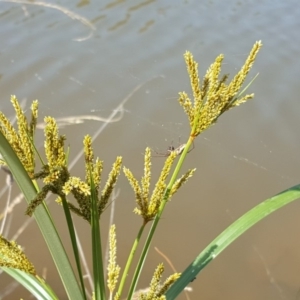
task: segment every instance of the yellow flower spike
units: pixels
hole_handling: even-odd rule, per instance
[[[38,113],[38,101],[36,100],[32,102],[31,109],[32,112],[31,117],[31,121],[29,125],[29,133],[31,138],[33,139],[34,137],[35,132],[37,123]]]
[[[33,200],[31,201],[26,210],[25,214],[26,214],[31,217],[34,212],[34,211],[37,207],[39,205],[44,201],[49,191],[53,191],[53,187],[49,184],[46,184]]]
[[[66,154],[64,148],[65,137],[59,135],[57,125],[55,119],[51,117],[45,117],[45,121],[46,125],[44,130],[45,140],[44,145],[47,162],[43,166],[41,171],[31,177],[34,179],[42,178],[45,185],[37,195],[31,202],[28,207],[26,213],[31,216],[36,208],[46,197],[49,191],[58,196],[64,198],[66,193],[70,192],[74,194],[79,190],[80,194],[87,193],[88,188],[72,178],[70,179],[70,175],[66,163]],[[64,191],[63,190],[64,185],[66,185]],[[70,181],[68,186],[69,179]]]
[[[50,170],[50,172],[53,168],[57,168],[59,166],[66,166],[66,157],[64,149],[64,145],[65,137],[63,136],[59,136],[58,128],[55,119],[51,117],[45,117],[44,120],[46,124],[44,131],[45,137],[45,152]]]
[[[1,112],[0,113],[0,120],[1,124],[0,129],[3,134],[11,145],[15,142],[19,143],[19,139],[18,135],[16,131],[10,122],[5,115]]]
[[[241,104],[246,102],[247,100],[252,99],[254,98],[254,94],[252,93],[253,94],[246,95],[238,100],[234,101],[230,107],[231,108],[241,105]]]
[[[62,191],[65,195],[69,195],[68,194],[75,191],[77,193],[81,194],[85,196],[89,196],[90,194],[90,188],[88,184],[82,181],[81,180],[80,178],[76,177],[70,177],[67,182],[63,185],[62,190]]]
[[[246,77],[252,67],[258,53],[262,45],[261,41],[257,41],[254,45],[250,53],[241,69],[231,82],[228,87],[228,94],[232,96],[233,97],[235,96],[245,80]]]
[[[90,190],[90,186],[86,183],[75,177],[70,177],[68,181],[63,185],[62,192],[66,195],[72,193],[77,202],[79,206],[79,208],[76,207],[69,202],[68,204],[71,211],[83,217],[86,221],[90,222],[91,218],[91,211]]]
[[[166,299],[164,295],[166,292],[175,281],[180,277],[180,273],[176,273],[170,276],[169,277],[163,284],[160,283],[164,269],[164,268],[163,264],[159,264],[155,270],[154,274],[151,281],[150,286],[145,292],[140,292],[137,299],[152,300],[161,300]]]
[[[30,127],[27,121],[27,119],[17,100],[15,96],[11,96],[11,101],[13,105],[16,112],[18,128],[18,134],[24,154],[26,158],[26,169],[30,176],[35,173],[34,172],[35,164],[34,156],[34,152],[35,150],[33,144],[33,138],[31,134],[30,136]]]
[[[26,116],[25,116],[23,111],[19,104],[17,99],[15,95],[11,96],[11,101],[14,108],[16,112],[17,121],[18,127],[18,134],[22,143],[26,143],[27,147],[28,145],[28,124]]]
[[[143,215],[147,213],[147,205],[144,205],[142,193],[142,190],[137,179],[136,179],[132,173],[128,168],[124,167],[123,166],[123,171],[131,186],[135,194],[135,196],[137,204],[140,208],[141,209],[136,208],[135,207],[134,212],[140,215]]]
[[[119,296],[117,292],[115,296],[114,295],[114,300],[120,300],[120,294]]]
[[[108,288],[111,294],[112,294],[115,289],[117,284],[120,271],[120,267],[116,264],[116,253],[117,249],[116,242],[116,238],[115,225],[113,224],[110,229],[109,234],[109,261],[107,269],[108,270],[107,283]]]
[[[162,275],[164,271],[164,266],[161,262],[156,268],[151,280],[148,292],[144,294],[146,297],[146,299],[157,299],[157,293],[159,289],[160,285],[160,281],[162,277]]]
[[[144,171],[144,175],[141,180],[142,191],[142,195],[144,206],[148,206],[149,192],[151,176],[151,149],[148,147],[147,147],[145,152]]]
[[[164,166],[162,170],[159,178],[156,184],[149,202],[147,215],[143,216],[145,221],[146,222],[147,222],[153,219],[157,213],[161,203],[166,188],[166,184],[165,181],[167,177],[168,176],[173,163],[177,155],[176,151],[172,151],[166,160]]]
[[[190,79],[191,85],[193,92],[194,99],[196,99],[199,101],[201,101],[201,95],[200,82],[198,74],[198,63],[195,61],[194,61],[192,53],[188,51],[185,52],[184,57],[186,63],[188,72]]]
[[[160,175],[158,182],[164,182],[169,174],[174,161],[178,154],[176,151],[171,151],[170,155],[168,156],[166,160],[163,168]]]
[[[90,181],[90,171],[91,171],[95,188],[96,195],[98,196],[101,179],[101,176],[103,168],[103,161],[102,161],[98,158],[96,158],[95,164],[94,161],[94,154],[92,146],[92,138],[88,135],[87,134],[84,138],[83,142],[84,146],[85,166],[86,173],[85,180],[89,185]]]
[[[178,101],[183,108],[185,112],[188,116],[189,118],[190,126],[194,125],[193,124],[194,118],[194,112],[192,104],[192,102],[188,97],[188,95],[184,92],[180,92],[179,95],[180,96]]]
[[[164,266],[162,263],[158,265],[154,273],[154,275],[150,284],[150,289],[156,292],[160,284],[160,281],[162,277],[162,275],[164,271]]]
[[[219,77],[221,69],[222,62],[224,58],[225,57],[221,54],[216,58],[214,63],[210,66],[209,79],[209,85],[207,95],[207,99],[209,99],[216,93],[219,86]]]
[[[97,158],[94,164],[93,170],[92,171],[94,182],[96,188],[97,193],[99,188],[100,187],[102,171],[103,169],[103,161],[99,160],[99,158]]]
[[[12,147],[22,163],[27,172],[32,176],[34,172],[35,163],[34,156],[34,148],[32,140],[32,135],[31,137],[29,126],[26,117],[19,104],[15,96],[11,96],[11,101],[13,105],[16,112],[18,127],[18,132],[15,130],[10,122],[2,112],[0,114],[0,125],[1,123],[0,129]]]
[[[182,185],[186,183],[189,178],[193,176],[193,175],[196,170],[196,168],[189,170],[180,178],[176,181],[172,188],[170,192],[169,197],[170,198],[175,194]]]
[[[194,105],[192,111],[192,116],[189,117],[190,122],[192,128],[195,118],[195,117],[200,110],[203,104],[204,99],[202,97],[200,86],[200,81],[198,73],[198,63],[194,60],[193,55],[189,52],[188,51],[184,54],[184,58],[187,66],[187,70],[190,78],[190,83],[192,88],[194,99]],[[180,98],[179,101],[180,103]]]
[[[84,138],[83,142],[84,148],[85,166],[85,167],[86,174],[85,179],[88,184],[90,181],[90,172],[91,170],[93,174],[93,165],[94,155],[92,145],[92,139],[90,135],[86,135]],[[96,184],[94,176],[93,178],[95,187],[96,187],[96,190],[98,190],[98,184]]]
[[[150,201],[147,209],[147,213],[145,217],[144,216],[145,222],[151,221],[156,215],[159,209],[161,202],[163,198],[166,187],[167,186],[165,182],[161,181],[158,181],[156,185],[154,190]]]
[[[84,148],[85,160],[86,164],[91,164],[93,163],[94,155],[92,147],[92,140],[91,136],[87,135],[86,135],[83,140]]]
[[[159,289],[158,293],[157,294],[158,297],[164,295],[173,283],[175,283],[181,275],[181,273],[175,273],[173,274],[167,278],[165,282],[163,283]]]
[[[109,175],[106,183],[101,194],[101,198],[98,203],[99,215],[102,213],[110,197],[116,183],[118,177],[120,173],[122,162],[122,157],[118,156],[116,159],[115,163],[113,164],[112,169]]]
[[[1,131],[8,141],[13,148],[16,153],[24,166],[25,168],[25,156],[23,151],[21,142],[17,133],[17,132],[12,125],[5,115],[1,112],[0,113],[0,120],[1,124],[0,129]]]
[[[5,267],[17,269],[33,275],[37,275],[35,269],[33,265],[28,259],[24,253],[21,249],[15,242],[6,240],[1,234],[0,237],[0,267]]]

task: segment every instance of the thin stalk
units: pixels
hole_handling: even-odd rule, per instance
[[[93,264],[94,286],[94,298],[92,299],[99,300],[106,300],[105,292],[104,275],[102,255],[101,237],[100,232],[99,216],[98,212],[97,197],[93,177],[90,169],[90,175],[91,197],[91,223],[92,245],[92,254]]]
[[[121,278],[117,294],[121,299],[121,296],[129,271],[131,265],[139,243],[140,239],[145,228],[146,224],[143,224],[140,229],[136,238],[134,242],[131,250],[127,261]]]
[[[71,241],[72,243],[72,247],[76,263],[79,278],[82,290],[82,293],[85,300],[87,299],[85,289],[83,278],[82,270],[80,261],[80,257],[78,249],[78,247],[74,226],[69,207],[67,203],[66,197],[61,197],[64,211],[66,220],[67,222],[69,232]]]
[[[177,178],[182,165],[190,147],[192,145],[194,138],[190,136],[185,148],[179,159],[168,185],[165,191],[164,196],[162,201],[158,212],[153,222],[149,232],[143,249],[132,280],[129,292],[127,299],[130,300],[136,288],[137,283],[141,272],[150,247],[151,242],[156,229],[166,204],[169,197],[170,192]]]

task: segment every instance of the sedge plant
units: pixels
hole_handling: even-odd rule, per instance
[[[65,146],[65,136],[60,135],[55,119],[51,117],[45,117],[45,155],[36,150],[34,137],[38,113],[38,101],[33,101],[31,108],[31,118],[29,122],[14,95],[11,100],[16,112],[18,129],[15,129],[6,116],[0,112],[0,151],[2,155],[1,164],[7,166],[14,177],[28,204],[26,215],[34,217],[39,227],[57,268],[59,275],[69,299],[88,299],[85,286],[72,214],[79,216],[86,221],[91,233],[94,289],[92,299],[98,299],[134,299],[150,300],[175,299],[196,275],[242,233],[272,212],[300,196],[300,185],[291,188],[267,200],[251,210],[231,225],[205,248],[187,268],[182,274],[174,273],[162,283],[163,264],[158,265],[146,291],[134,294],[154,234],[166,205],[170,199],[188,180],[194,174],[196,169],[192,169],[179,176],[186,156],[194,141],[201,133],[215,123],[223,113],[253,98],[254,94],[244,94],[249,85],[242,87],[262,45],[259,40],[254,45],[243,66],[228,84],[228,75],[220,77],[223,55],[219,55],[207,71],[201,83],[198,74],[198,65],[189,51],[184,54],[192,90],[192,101],[186,92],[179,93],[179,102],[187,116],[190,127],[190,134],[185,144],[179,149],[170,149],[160,175],[152,191],[150,187],[151,171],[151,149],[146,147],[144,161],[144,174],[139,182],[129,168],[123,167],[123,171],[133,189],[137,206],[133,212],[142,217],[142,224],[133,243],[126,265],[121,276],[121,270],[117,263],[117,238],[115,225],[111,226],[109,234],[109,257],[107,273],[104,269],[100,231],[101,215],[106,208],[122,168],[122,157],[117,157],[113,165],[106,182],[101,190],[103,163],[98,157],[94,157],[92,138],[88,135],[83,139],[84,151],[85,179],[72,176],[68,164],[68,150]],[[58,299],[51,287],[37,275],[33,264],[16,243],[0,235],[0,267],[26,288],[39,299]],[[56,202],[61,205],[64,211],[76,266],[75,271],[71,265],[63,244],[55,226],[55,220],[49,210],[45,200],[49,192],[57,196]],[[124,287],[142,236],[148,224],[151,224],[130,284],[129,291],[124,296]],[[37,172],[35,163],[38,158],[43,168]],[[172,168],[179,155],[179,158],[171,173]]]

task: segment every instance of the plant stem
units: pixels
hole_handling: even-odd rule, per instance
[[[91,223],[92,245],[93,271],[94,277],[94,300],[106,300],[105,292],[104,273],[103,267],[101,239],[100,231],[99,218],[96,192],[92,174],[91,169],[89,170],[90,174],[91,198]]]
[[[127,261],[124,269],[120,283],[117,294],[118,294],[120,298],[129,272],[130,267],[132,263],[134,255],[135,255],[136,251],[138,245],[143,232],[145,228],[146,224],[143,224],[140,229],[136,238],[134,242],[131,250]]]
[[[63,206],[66,220],[67,222],[69,232],[71,241],[72,243],[72,247],[76,263],[79,278],[82,290],[82,293],[85,300],[87,299],[86,296],[85,288],[83,280],[83,276],[81,267],[80,258],[79,254],[77,241],[73,222],[69,207],[68,206],[66,198],[61,196]]]

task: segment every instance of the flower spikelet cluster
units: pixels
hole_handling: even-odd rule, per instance
[[[16,97],[17,96],[11,96],[11,101],[16,113],[17,122],[18,130],[16,130],[6,116],[0,111],[0,130],[6,138],[12,147],[14,151],[17,155],[24,167],[30,176],[33,176],[34,172],[35,165],[34,152],[35,151],[33,142],[33,138],[36,126],[37,121],[38,102],[33,100],[31,107],[31,111],[32,113],[30,122],[28,122],[26,117]],[[0,164],[5,165],[5,161],[1,159]]]
[[[172,187],[169,198],[171,198],[178,190],[181,186],[187,182],[189,178],[193,176],[193,175],[196,170],[196,168],[189,170],[176,181]]]
[[[30,261],[28,259],[22,250],[20,246],[17,245],[14,241],[10,241],[6,240],[3,236],[0,235],[0,267],[5,267],[17,269],[36,276],[36,272],[34,267]]]
[[[47,162],[43,166],[41,171],[33,175],[31,179],[37,179],[41,178],[45,184],[41,190],[37,195],[30,203],[27,208],[26,212],[30,217],[36,208],[44,201],[47,196],[48,192],[52,192],[52,193],[57,195],[62,199],[65,195],[63,192],[63,187],[70,179],[70,175],[67,166],[66,158],[66,154],[64,149],[64,145],[65,137],[60,135],[59,134],[57,125],[55,119],[51,117],[45,117],[44,122],[45,120],[46,125],[44,130],[45,140],[44,145]]]
[[[138,297],[138,299],[143,300],[163,300],[167,298],[164,295],[166,292],[175,281],[180,277],[180,273],[176,273],[172,275],[162,284],[161,285],[161,280],[163,272],[164,272],[164,268],[163,264],[159,264],[155,271],[151,281],[149,289],[144,293],[140,293]]]
[[[122,163],[122,157],[119,156],[114,163],[110,172],[106,183],[101,193],[101,196],[98,202],[98,205],[99,215],[102,214],[102,213],[106,206],[114,188],[116,184],[118,178],[120,174]]]
[[[88,135],[84,137],[83,145],[84,143],[85,171],[86,169],[85,182],[83,182],[78,179],[73,178],[72,182],[68,182],[64,187],[64,193],[68,193],[72,190],[72,193],[77,201],[78,207],[70,203],[69,204],[70,209],[75,213],[79,215],[89,222],[91,222],[91,191],[90,193],[91,185],[91,179],[93,179],[95,196],[97,197],[97,204],[99,217],[105,208],[108,202],[112,192],[116,184],[120,171],[122,163],[122,157],[117,157],[115,162],[113,165],[107,181],[101,193],[100,194],[100,190],[101,176],[103,168],[103,162],[97,158],[94,161],[94,154],[92,146],[92,138]],[[74,187],[74,182],[79,189],[71,189]]]
[[[49,175],[45,176],[43,180],[45,184],[52,183],[61,178],[62,173],[65,172],[66,166],[66,156],[65,152],[64,147],[65,136],[59,135],[58,128],[55,119],[51,117],[45,117],[44,120],[46,124],[44,131],[45,137],[44,147],[47,160],[47,165],[49,169]]]
[[[108,269],[107,285],[110,292],[112,294],[116,287],[120,271],[120,267],[116,264],[116,249],[117,251],[116,242],[116,238],[115,225],[112,225],[110,229],[109,238],[109,261],[107,271]]]
[[[144,163],[144,174],[141,180],[141,185],[139,182],[134,176],[130,170],[124,167],[123,171],[134,191],[136,200],[137,206],[134,210],[135,213],[142,216],[145,224],[150,221],[155,217],[158,212],[160,206],[163,199],[166,188],[166,180],[171,168],[174,161],[177,155],[175,151],[172,151],[166,160],[163,168],[150,198],[150,194],[151,166],[151,149],[147,147],[145,152]]]
[[[195,137],[210,126],[215,123],[220,116],[226,111],[245,102],[255,96],[252,94],[242,95],[245,89],[241,92],[239,92],[251,68],[262,45],[261,41],[257,41],[254,45],[248,57],[240,70],[228,85],[225,83],[229,76],[225,75],[219,80],[222,63],[224,56],[220,55],[216,58],[214,63],[208,68],[201,87],[197,68],[198,64],[194,60],[193,55],[188,51],[183,55],[186,63],[193,93],[194,101],[191,100],[185,92],[179,93],[179,102],[185,112],[188,116],[190,125],[192,130],[191,136]]]

